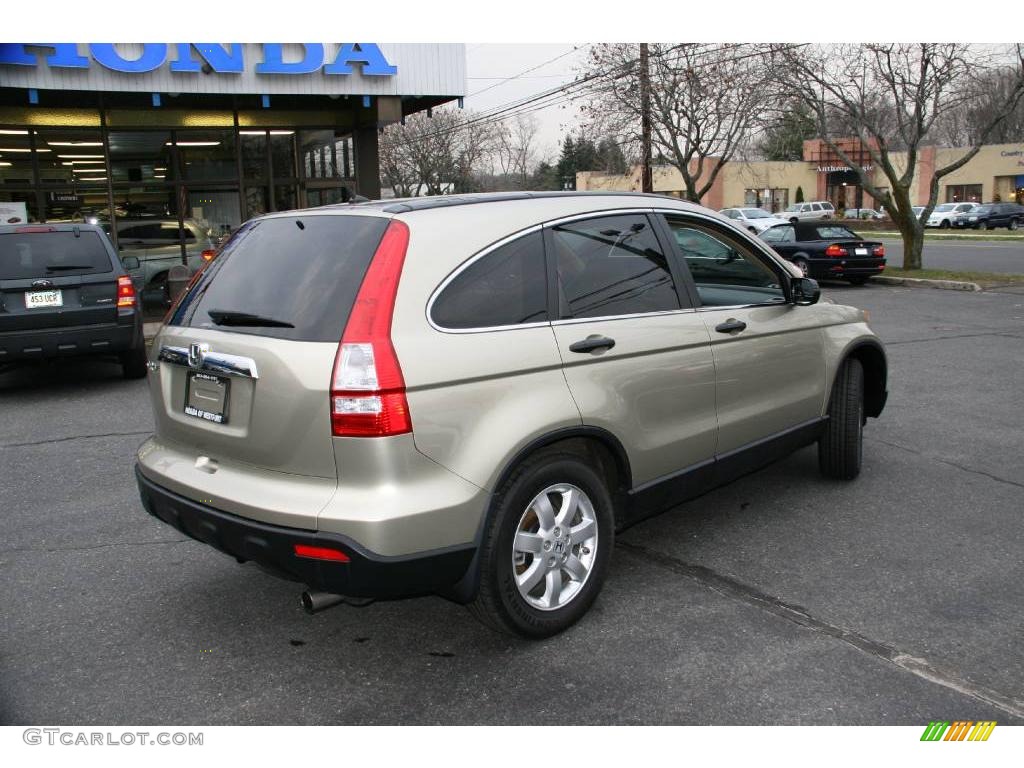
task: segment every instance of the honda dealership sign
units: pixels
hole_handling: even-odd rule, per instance
[[[142,44],[0,43],[0,87],[10,87],[169,92],[236,93],[455,95],[465,94],[465,58],[463,45],[347,43],[248,44],[232,43],[148,43]]]

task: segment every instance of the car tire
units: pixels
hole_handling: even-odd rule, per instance
[[[806,259],[799,257],[795,257],[792,262],[801,272],[804,277],[810,277],[810,270],[809,265]]]
[[[989,223],[988,221],[984,221],[979,224],[980,229],[985,230],[989,230],[992,228]]]
[[[125,351],[120,354],[120,361],[123,371],[123,377],[129,380],[140,379],[145,377],[147,373],[147,358],[145,344],[140,344],[139,347]]]
[[[758,231],[756,228],[751,226],[752,227],[748,227],[748,231],[755,235],[759,234],[758,233]]]
[[[943,219],[939,225],[940,230],[941,229],[949,229],[951,225],[950,226],[950,221]]]
[[[1018,220],[1016,219],[1011,219],[1009,223],[1008,224],[1008,230],[1012,231],[1017,229],[1018,227]]]
[[[793,217],[789,219],[789,222],[794,225],[798,223],[799,219],[797,217]]]
[[[611,495],[598,474],[576,454],[560,450],[544,451],[521,464],[494,495],[478,557],[480,565],[479,589],[469,609],[482,623],[498,631],[530,638],[545,638],[566,630],[584,615],[598,595],[607,572],[614,540],[614,515]],[[550,606],[552,595],[560,595],[564,603]],[[529,551],[515,548],[519,540],[529,544]],[[543,497],[547,499],[548,515],[544,515]],[[573,531],[578,536],[594,536],[575,541]],[[570,515],[567,526],[560,513]],[[571,568],[561,564],[575,562]]]
[[[862,363],[854,358],[848,358],[843,364],[836,378],[829,404],[829,417],[818,443],[819,469],[825,477],[842,480],[851,480],[857,477],[861,470],[863,450],[864,398],[864,380]]]

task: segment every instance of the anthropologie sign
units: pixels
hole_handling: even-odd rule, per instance
[[[200,73],[241,74],[254,63],[247,60],[243,44],[195,43],[147,43],[135,46],[134,56],[126,56],[111,42],[82,45],[74,43],[42,43],[34,44],[0,43],[0,64],[31,67],[43,66],[58,69],[89,69],[95,65],[116,72],[136,74],[152,72],[166,66],[174,73]],[[399,68],[389,62],[377,44],[367,43],[341,43],[332,57],[328,58],[324,43],[301,43],[289,47],[301,50],[301,56],[286,56],[283,43],[265,43],[259,46],[263,55],[252,68],[257,75],[301,75],[321,72],[326,75],[351,75],[357,70],[365,76],[394,76]]]

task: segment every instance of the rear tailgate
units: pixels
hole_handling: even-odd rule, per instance
[[[379,217],[308,213],[262,219],[245,226],[194,283],[154,342],[153,355],[162,360],[157,374],[150,377],[158,436],[194,453],[198,465],[241,464],[260,470],[336,480],[337,474],[332,442],[329,392],[338,344],[363,276],[389,220]]]
[[[0,233],[0,332],[113,324],[117,322],[117,272],[101,235],[95,231],[56,230],[44,227],[27,227],[20,231]]]

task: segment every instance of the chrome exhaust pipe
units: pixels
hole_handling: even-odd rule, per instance
[[[345,602],[345,596],[330,593],[315,591],[304,591],[301,595],[301,604],[306,613],[312,615],[321,611],[339,604]]]

